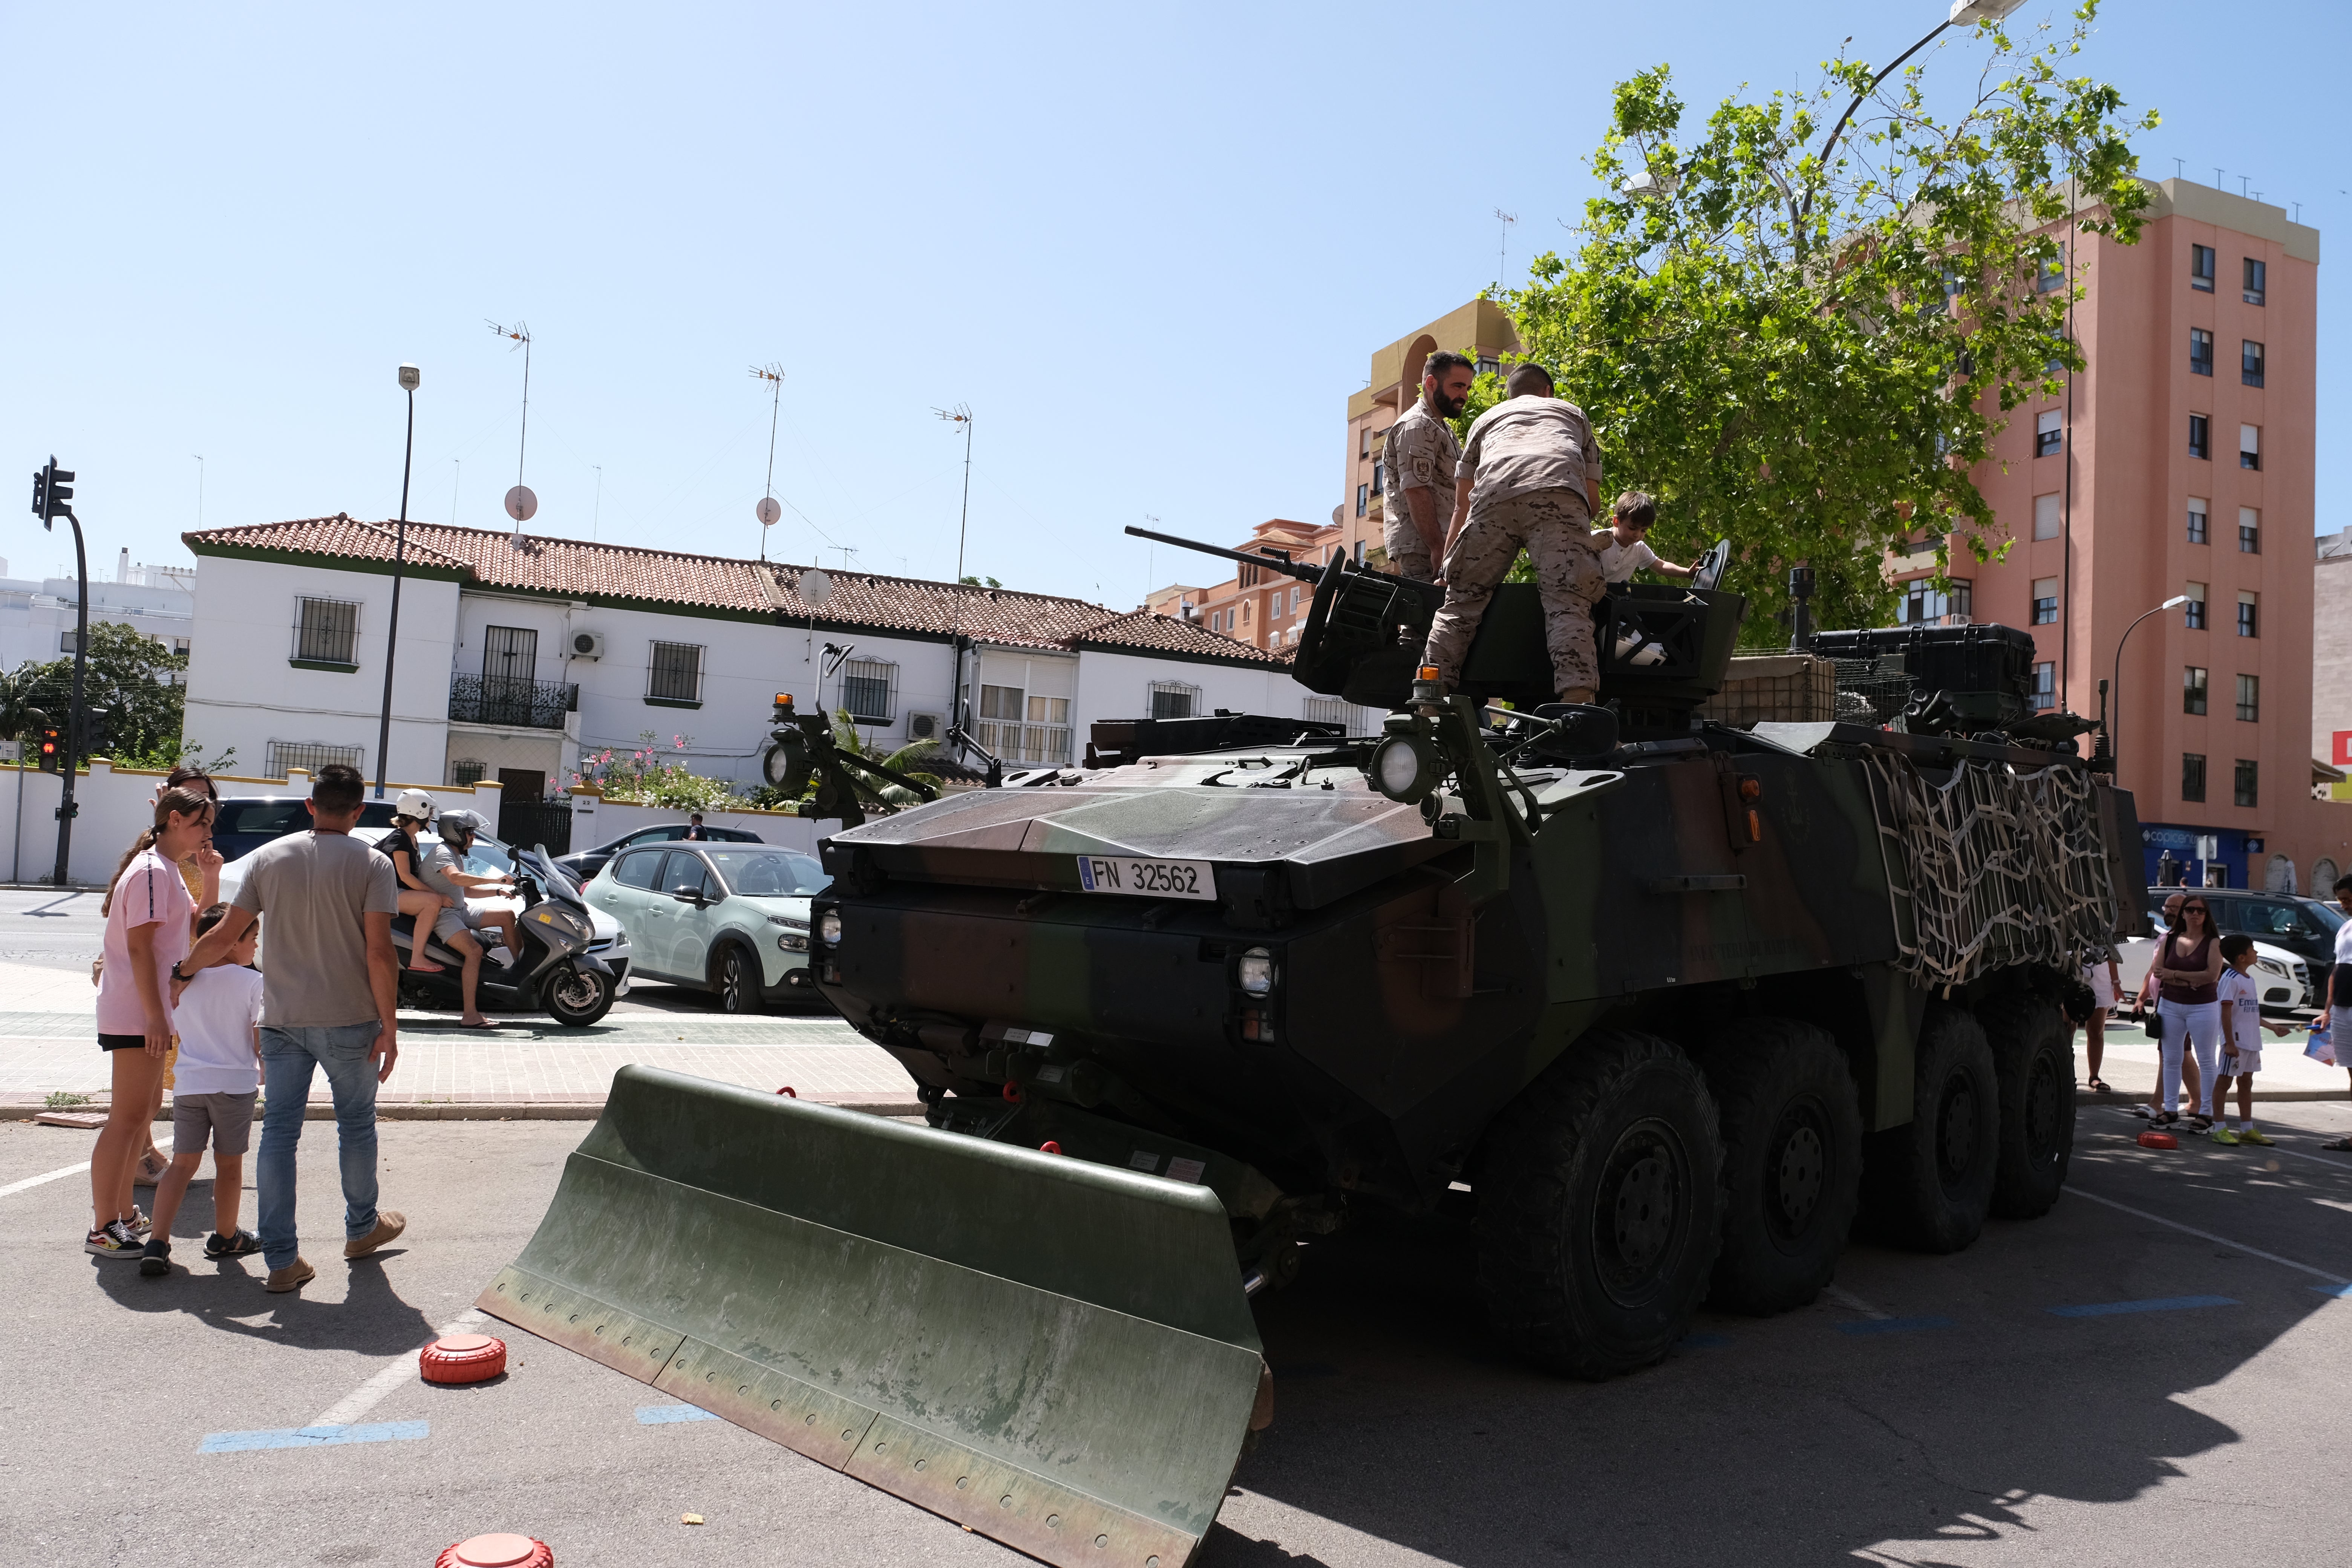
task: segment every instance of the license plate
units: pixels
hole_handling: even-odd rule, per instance
[[[1216,897],[1213,863],[1190,860],[1171,860],[1137,858],[1080,856],[1077,863],[1082,889],[1091,893],[1213,901]]]

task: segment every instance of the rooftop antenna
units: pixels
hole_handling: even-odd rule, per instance
[[[969,490],[971,454],[972,416],[967,405],[960,404],[951,409],[934,407],[935,417],[962,426],[966,438],[961,510],[960,514],[958,558],[955,575],[959,591],[953,597],[954,607],[951,617],[951,647],[953,651],[949,738],[956,745],[959,757],[970,747],[966,726],[970,717],[963,662],[964,649],[961,623],[965,596],[960,592],[965,578],[964,566],[968,529]],[[999,768],[992,759],[990,777],[992,785],[998,782]]]
[[[850,557],[863,552],[855,547],[832,546],[845,555],[841,569],[845,572],[849,570]]]
[[[966,437],[962,500],[959,529],[959,550],[955,579],[960,584],[963,581],[968,523],[969,489],[971,452],[972,415],[966,405],[960,404],[951,409],[934,407],[935,417],[962,426]]]
[[[764,496],[755,507],[755,514],[761,526],[760,559],[765,561],[765,542],[767,531],[780,520],[782,509],[772,494],[772,472],[778,417],[780,414],[781,385],[784,376],[778,363],[771,362],[768,365],[749,367],[751,376],[772,384],[772,428]]]
[[[2224,172],[2222,168],[2215,165],[2214,170],[2216,177],[2214,184],[2217,189],[2221,187]]]
[[[1156,590],[1156,543],[1147,541],[1147,595]],[[1162,522],[1160,518],[1152,514],[1142,514],[1147,521],[1152,523],[1156,528]],[[1145,604],[1149,607],[1148,596]]]
[[[2176,163],[2176,178],[2185,178],[2185,159],[2176,156],[2174,160]]]
[[[2242,175],[2242,196],[2246,195],[2250,185],[2251,175]]]
[[[1517,221],[1517,216],[1497,207],[1494,211],[1494,215],[1500,222],[1500,237],[1498,241],[1498,257],[1497,283],[1501,281],[1507,271],[1507,258],[1508,227]]]
[[[517,482],[504,497],[505,510],[517,525],[516,533],[520,533],[520,525],[535,515],[537,503],[535,494],[523,484],[524,459],[527,445],[528,401],[531,337],[525,322],[518,320],[511,328],[494,322],[486,322],[494,333],[511,340],[520,347],[525,356],[520,429],[519,437]]]

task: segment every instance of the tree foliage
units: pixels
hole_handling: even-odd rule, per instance
[[[2090,0],[2062,33],[2046,25],[2022,47],[1997,23],[1952,36],[1986,53],[1974,89],[1948,115],[1931,110],[1924,64],[1876,81],[1868,64],[1840,56],[1815,90],[1729,99],[1691,128],[1664,65],[1618,84],[1612,128],[1591,162],[1609,195],[1590,202],[1572,253],[1539,256],[1524,288],[1504,296],[1529,359],[1547,364],[1597,426],[1612,490],[1637,487],[1658,497],[1660,553],[1686,562],[1719,535],[1732,540],[1736,564],[1728,583],[1754,601],[1748,640],[1772,641],[1789,564],[1808,561],[1817,573],[1815,616],[1824,626],[1877,625],[1890,618],[1882,552],[1926,532],[1983,554],[2001,549],[2001,526],[1970,479],[2009,413],[2083,363],[2068,335],[2070,213],[2080,230],[2136,241],[2147,199],[2127,138],[2156,116],[2129,120],[2115,88],[2062,71],[2084,47],[2097,5]],[[1859,96],[1852,121],[1833,132],[1837,110]],[[1655,193],[1630,195],[1623,187],[1646,174]]]
[[[150,635],[119,623],[95,622],[89,625],[84,671],[84,701],[86,708],[110,710],[110,743],[100,752],[131,764],[168,752],[175,763],[181,752],[186,656],[174,653]],[[48,723],[66,725],[71,706],[73,658],[69,656],[20,668],[8,679],[23,680],[25,705],[47,713]]]

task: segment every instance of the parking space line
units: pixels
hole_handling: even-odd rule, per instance
[[[668,1405],[637,1407],[635,1413],[636,1423],[646,1426],[720,1419],[715,1414],[691,1405]]]
[[[2181,1232],[2314,1277],[2336,1287],[2352,1286],[2352,1279],[2241,1243],[2235,1240],[2120,1203],[2070,1184],[2063,1190],[2068,1195],[2078,1196],[2152,1223],[2156,1223]]]
[[[2063,1317],[2084,1318],[2148,1312],[2191,1310],[2242,1305],[2234,1299],[2215,1295],[2202,1295],[2163,1299],[2116,1301],[2046,1308],[2046,1312]]]
[[[417,1352],[412,1351],[385,1363],[345,1397],[317,1417],[310,1425],[314,1428],[347,1426],[374,1406],[394,1388],[419,1376]],[[436,1331],[436,1339],[469,1331],[486,1318],[480,1309],[470,1309]]]
[[[1835,1326],[1840,1332],[1851,1335],[1870,1335],[1934,1330],[1955,1327],[1954,1319],[1939,1316],[1900,1318],[1883,1316],[1875,1319],[1839,1322]]]
[[[421,1440],[428,1435],[428,1424],[425,1420],[359,1426],[321,1424],[303,1428],[207,1434],[198,1450],[205,1454],[296,1447],[313,1447],[373,1442]]]
[[[0,1198],[57,1180],[89,1171],[91,1162],[84,1162],[0,1186]]]

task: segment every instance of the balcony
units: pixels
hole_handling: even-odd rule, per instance
[[[460,675],[452,678],[448,712],[450,721],[509,727],[563,731],[566,715],[577,710],[577,685],[508,678]]]

